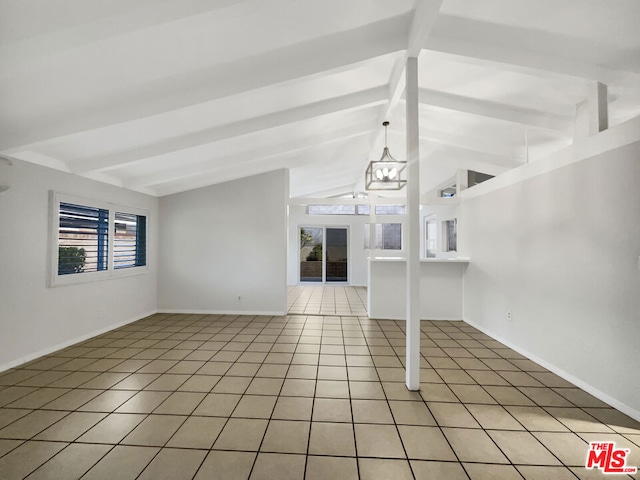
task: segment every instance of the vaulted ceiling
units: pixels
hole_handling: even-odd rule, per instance
[[[424,192],[453,176],[460,167],[496,175],[571,144],[576,106],[587,98],[588,85],[597,81],[608,85],[610,126],[640,115],[640,1],[629,0],[253,0],[0,0],[0,153],[154,195],[161,196],[282,168],[290,168],[292,196],[329,196],[361,191],[367,162],[380,156],[383,143],[381,121],[391,120],[388,143],[395,157],[404,158],[404,67],[406,55],[419,55],[421,185]]]

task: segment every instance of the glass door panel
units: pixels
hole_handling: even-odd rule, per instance
[[[300,282],[323,282],[323,227],[300,227]]]
[[[326,267],[326,282],[348,282],[348,258],[347,228],[332,228],[326,227]]]

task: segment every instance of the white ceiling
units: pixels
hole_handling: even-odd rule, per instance
[[[0,0],[0,153],[155,195],[161,196],[285,167],[291,170],[291,196],[330,196],[362,190],[366,162],[380,156],[383,142],[381,121],[390,119],[389,146],[395,157],[404,158],[404,60],[419,53],[420,118],[422,191],[435,187],[464,167],[496,175],[571,144],[576,104],[586,99],[589,83],[599,81],[608,85],[610,126],[640,115],[640,3],[636,0],[329,0],[60,0]]]

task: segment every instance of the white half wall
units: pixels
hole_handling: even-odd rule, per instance
[[[160,226],[159,310],[166,312],[205,313],[286,314],[287,296],[286,282],[287,238],[286,213],[289,183],[288,169],[271,172],[160,198],[161,219]]]
[[[420,319],[425,320],[461,320],[463,316],[463,274],[468,262],[463,260],[431,259],[421,261],[420,271]],[[407,296],[406,287],[407,283],[406,264],[406,259],[393,260],[385,258],[376,260],[371,260],[369,265],[368,312],[370,318],[381,319],[406,320]]]
[[[568,163],[559,169],[544,172],[536,162],[513,171],[514,182],[509,183],[498,177],[468,191],[472,196],[463,199],[460,209],[459,240],[465,254],[471,257],[464,279],[464,319],[575,382],[581,387],[640,420],[640,349],[637,344],[640,337],[640,143],[637,139],[640,130],[635,129],[636,140],[620,142],[624,146],[602,149],[603,142],[616,139],[616,132],[604,132],[590,139],[601,150],[593,156],[585,155],[590,145],[581,145],[579,153],[570,149],[555,156],[555,161]],[[529,169],[534,173],[529,178],[516,178]],[[512,311],[513,321],[507,321],[507,311]],[[586,159],[575,162],[576,155],[583,155]],[[637,120],[622,128],[639,124]]]
[[[157,305],[157,268],[158,200],[153,197],[26,162],[14,160],[12,170],[12,186],[0,194],[0,370],[12,367],[94,335],[154,313]],[[64,286],[47,287],[49,227],[49,190],[99,201],[110,202],[149,210],[148,227],[148,271],[142,274]]]

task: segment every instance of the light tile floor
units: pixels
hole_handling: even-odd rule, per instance
[[[0,377],[0,478],[5,479],[162,479],[404,479],[590,479],[607,477],[583,467],[589,440],[612,440],[631,451],[629,465],[640,466],[640,424],[462,322],[422,322],[422,388],[419,394],[404,387],[404,335],[402,322],[372,320],[354,316],[319,316],[255,317],[157,314],[4,373]]]
[[[357,315],[366,316],[367,292],[365,287],[327,285],[304,285],[290,286],[288,289],[288,312],[291,314],[324,315]]]

